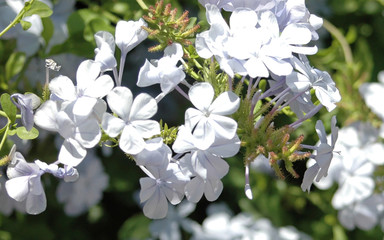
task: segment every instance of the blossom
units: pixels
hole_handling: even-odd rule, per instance
[[[379,117],[383,120],[384,120],[384,107],[381,103],[383,99],[384,89],[384,71],[382,71],[378,74],[378,78],[379,82],[371,83],[364,83],[360,85],[359,90],[360,93],[368,107]]]
[[[65,165],[64,168],[60,168],[57,164],[48,164],[39,160],[35,160],[35,164],[39,166],[40,170],[44,171],[45,173],[49,173],[53,175],[58,178],[64,179],[65,182],[73,182],[78,180],[79,176],[77,169],[76,169],[71,166]]]
[[[11,162],[10,163],[7,170],[7,175],[9,179],[5,184],[6,189],[9,196],[15,200],[19,202],[25,202],[26,206],[26,212],[30,214],[38,214],[46,210],[46,198],[44,190],[40,178],[43,173],[38,166],[34,163],[27,163],[23,156],[13,147],[9,156]]]
[[[190,233],[195,229],[199,227],[198,223],[186,217],[195,210],[196,205],[192,203],[187,201],[183,201],[176,207],[172,207],[174,206],[169,204],[167,216],[163,219],[153,220],[149,227],[151,233],[153,237],[159,237],[159,239],[176,240],[181,239],[180,227],[186,231]]]
[[[143,29],[141,28],[144,26],[148,26],[147,25],[144,20],[140,18],[138,21],[119,21],[116,26],[115,37],[116,41],[116,45],[118,46],[122,53],[122,55],[125,55],[140,43],[147,38],[148,33]]]
[[[147,120],[157,112],[157,105],[156,100],[147,94],[139,94],[134,100],[131,91],[125,87],[116,87],[107,95],[107,100],[109,107],[121,118],[118,118],[108,113],[103,114],[102,127],[107,134],[112,137],[117,137],[121,132],[119,143],[119,147],[125,152],[129,154],[137,154],[144,149],[145,145],[144,138],[149,138],[160,133],[160,127],[157,121],[151,120]]]
[[[173,43],[164,50],[164,56],[159,60],[152,63],[147,60],[140,70],[137,83],[137,86],[144,87],[159,83],[161,88],[162,92],[167,93],[173,90],[181,81],[185,79],[185,74],[182,68],[175,66],[182,58],[183,54],[183,50],[181,45],[177,43]]]
[[[168,201],[174,205],[180,203],[184,195],[184,189],[185,185],[189,178],[184,175],[181,171],[176,163],[169,163],[166,168],[152,168],[145,171],[148,176],[140,179],[140,184],[141,188],[140,195],[140,202],[144,204],[143,211],[145,216],[154,219],[164,218],[167,214],[168,208]]]
[[[90,60],[86,60],[81,63],[76,73],[77,86],[75,87],[72,81],[67,77],[61,75],[51,80],[49,84],[49,88],[52,94],[64,101],[66,105],[70,105],[76,118],[81,119],[88,117],[91,114],[94,107],[97,103],[99,99],[107,95],[113,87],[114,83],[111,77],[107,75],[99,75],[101,71],[100,65]]]
[[[378,194],[374,194],[363,200],[353,204],[347,206],[338,212],[338,218],[340,222],[346,229],[351,230],[357,227],[363,230],[367,230],[371,229],[378,223],[380,215],[383,209],[383,196]]]
[[[62,112],[60,104],[51,100],[48,100],[37,110],[34,119],[37,126],[50,131],[58,132],[65,140],[60,150],[58,158],[60,163],[71,166],[76,166],[83,160],[86,155],[86,148],[92,148],[98,143],[101,137],[101,132],[98,121],[94,118],[87,118],[79,123],[75,121],[75,117],[69,108]]]
[[[16,201],[8,195],[7,191],[5,187],[6,179],[4,176],[1,176],[0,179],[0,203],[1,201],[0,208],[0,213],[4,215],[4,216],[8,216],[11,215],[12,211],[15,209],[20,212],[25,213],[25,202],[20,202]]]
[[[116,68],[117,64],[117,62],[114,55],[115,51],[115,41],[113,36],[111,33],[104,31],[98,31],[94,36],[96,43],[97,47],[95,50],[95,62],[97,62],[101,64],[101,72],[104,72]]]
[[[335,209],[340,209],[355,202],[360,201],[372,194],[375,186],[374,180],[372,178],[374,167],[373,163],[368,160],[362,151],[357,148],[350,148],[347,152],[343,153],[343,160],[338,174],[339,176],[338,181],[339,187],[334,195],[332,200],[332,204]]]
[[[32,93],[23,94],[17,93],[11,95],[11,99],[14,104],[20,109],[21,113],[21,119],[23,126],[25,126],[26,130],[29,131],[33,128],[34,122],[33,117],[34,119],[33,110],[36,109],[40,104],[40,98],[36,95]]]
[[[316,176],[316,181],[319,182],[321,178],[328,176],[328,171],[331,161],[333,157],[333,153],[338,135],[338,129],[336,126],[336,116],[333,116],[331,122],[332,120],[331,133],[331,141],[329,145],[328,142],[324,126],[321,120],[318,120],[316,124],[316,131],[319,137],[320,142],[316,149],[316,155],[315,157],[316,163],[307,169],[304,175],[304,178],[301,187],[303,191],[308,190],[308,192]]]
[[[322,104],[326,107],[328,111],[332,111],[336,107],[335,103],[340,102],[341,98],[340,94],[333,81],[329,74],[326,72],[311,68],[307,61],[302,62],[297,58],[293,58],[292,62],[295,68],[298,72],[293,72],[286,77],[286,83],[292,91],[296,92],[300,92],[308,90],[310,88],[314,88],[316,96],[320,102]]]
[[[230,118],[224,116],[232,114],[237,111],[240,101],[237,95],[230,91],[222,93],[213,101],[214,95],[214,88],[208,83],[199,83],[191,87],[188,93],[192,104],[198,109],[192,108],[187,109],[185,113],[185,124],[187,128],[192,130],[192,136],[196,139],[195,144],[196,147],[203,150],[212,145],[216,138],[232,139],[235,136],[237,128],[237,122]]]
[[[96,204],[101,200],[103,191],[107,188],[109,179],[108,175],[104,171],[102,164],[100,160],[92,151],[87,156],[82,163],[78,168],[79,173],[81,176],[77,181],[73,182],[67,182],[65,181],[60,183],[56,191],[56,194],[58,201],[64,204],[64,209],[65,213],[69,216],[77,216],[83,213]]]

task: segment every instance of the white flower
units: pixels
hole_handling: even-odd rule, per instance
[[[338,218],[341,224],[348,230],[352,230],[357,227],[363,230],[370,230],[378,223],[380,214],[382,213],[383,204],[383,200],[384,200],[382,195],[375,194],[361,201],[351,205],[347,206],[343,209],[338,212]]]
[[[237,95],[232,92],[225,92],[221,94],[213,101],[214,95],[214,88],[208,83],[198,83],[190,88],[189,95],[192,104],[198,109],[190,108],[185,112],[185,124],[188,129],[193,129],[193,137],[196,138],[195,146],[200,149],[204,150],[211,146],[215,140],[215,138],[222,138],[230,140],[235,136],[237,128],[237,122],[230,118],[224,116],[235,113],[240,105],[240,101]]]
[[[51,93],[64,101],[66,106],[69,105],[72,109],[72,111],[76,118],[81,120],[88,117],[92,112],[99,99],[105,96],[110,92],[114,85],[112,78],[108,75],[103,75],[99,76],[100,72],[101,72],[100,65],[90,60],[86,60],[81,63],[76,73],[77,86],[75,87],[72,81],[67,77],[62,75],[55,78],[50,81],[49,86]]]
[[[235,155],[238,151],[240,147],[240,141],[236,134],[233,139],[227,140],[222,138],[218,138],[208,149],[202,150],[197,147],[193,137],[190,133],[189,129],[183,126],[182,125],[179,129],[178,135],[175,142],[174,141],[173,150],[178,153],[190,152],[185,155],[182,160],[181,160],[186,167],[190,166],[189,171],[193,173],[193,175],[197,175],[204,179],[220,179],[225,176],[228,172],[229,166],[221,157],[230,157]]]
[[[23,94],[17,93],[11,95],[11,99],[14,104],[20,109],[21,115],[21,119],[23,126],[25,126],[26,130],[29,131],[33,128],[34,123],[33,118],[34,118],[33,111],[35,109],[40,105],[40,98],[36,95],[32,93]]]
[[[293,65],[298,72],[292,72],[286,79],[286,83],[292,91],[297,92],[301,92],[306,91],[310,88],[314,88],[317,99],[326,107],[329,112],[333,110],[336,106],[335,103],[340,102],[341,98],[340,94],[333,81],[329,74],[326,72],[311,68],[307,61],[302,62],[302,61],[295,57],[292,60]]]
[[[0,179],[0,213],[4,215],[4,216],[8,216],[11,215],[12,211],[15,209],[20,212],[25,213],[25,202],[19,202],[15,200],[9,196],[5,187],[6,180],[4,176],[1,176]]]
[[[15,200],[19,202],[25,202],[26,206],[26,212],[30,214],[38,214],[45,211],[47,202],[44,190],[40,178],[43,173],[38,166],[34,163],[27,163],[24,158],[19,152],[15,152],[15,146],[11,151],[9,156],[11,160],[7,170],[7,175],[9,179],[5,184],[6,189],[9,196]]]
[[[117,67],[117,62],[114,55],[115,51],[115,43],[113,35],[111,33],[104,31],[98,31],[94,36],[96,43],[97,47],[95,50],[95,62],[97,62],[101,64],[101,72],[109,71]]]
[[[143,28],[142,30],[142,26],[147,26],[147,25],[144,20],[140,18],[138,21],[119,21],[116,26],[115,34],[116,44],[118,46],[122,53],[122,55],[125,55],[140,43],[147,38],[148,34]]]
[[[144,87],[159,83],[163,93],[167,93],[173,90],[181,81],[185,79],[185,74],[181,68],[175,65],[182,59],[183,54],[183,50],[181,45],[177,43],[173,43],[164,50],[164,57],[157,61],[152,63],[147,60],[144,65],[140,70],[137,83],[137,86]]]
[[[184,189],[185,185],[189,178],[184,175],[180,170],[176,163],[169,163],[167,167],[152,168],[147,170],[143,168],[148,176],[140,179],[140,184],[141,188],[140,195],[140,202],[144,204],[143,211],[145,216],[154,219],[158,219],[163,218],[167,215],[168,209],[168,201],[174,205],[180,203],[184,195]]]
[[[151,233],[153,237],[158,237],[163,240],[177,240],[181,239],[180,227],[186,231],[190,233],[195,229],[199,227],[199,224],[196,222],[187,218],[187,216],[195,210],[196,205],[192,203],[187,201],[182,201],[176,208],[172,205],[168,205],[168,212],[166,218],[152,221],[149,227]]]
[[[156,100],[147,94],[143,93],[138,95],[134,100],[131,91],[125,87],[116,87],[108,94],[107,99],[108,104],[112,111],[120,117],[120,119],[108,113],[104,114],[102,123],[102,127],[107,134],[112,137],[116,137],[121,133],[119,144],[120,148],[126,153],[135,155],[142,151],[145,146],[144,138],[149,138],[160,133],[160,127],[157,121],[151,120],[147,120],[157,112],[157,105]]]
[[[341,163],[341,167],[338,174],[339,178],[338,179],[339,188],[334,195],[332,200],[332,204],[335,209],[340,209],[355,202],[360,201],[372,194],[375,186],[374,179],[373,181],[372,176],[374,169],[374,165],[366,158],[365,153],[358,148],[354,147],[355,148],[349,148],[347,152],[343,152],[343,160]]]
[[[82,164],[78,168],[79,173],[81,177],[75,182],[60,182],[60,183],[56,191],[56,195],[59,202],[64,203],[64,209],[65,213],[69,216],[77,216],[85,212],[91,207],[95,205],[100,201],[102,197],[103,191],[107,188],[109,179],[104,170],[100,160],[92,151],[84,160]]]
[[[307,169],[304,175],[303,183],[302,183],[301,187],[303,191],[309,190],[316,176],[316,181],[319,182],[322,178],[327,176],[329,167],[333,158],[333,153],[338,135],[338,129],[336,126],[336,116],[333,116],[332,119],[331,136],[331,140],[329,145],[328,142],[324,126],[321,120],[318,120],[316,124],[316,131],[319,137],[320,143],[317,147],[316,151],[316,155],[315,157],[316,163]]]
[[[368,107],[379,117],[383,120],[384,120],[384,105],[382,104],[384,97],[384,71],[381,71],[378,76],[379,83],[364,83],[359,87],[359,91]]]
[[[74,120],[74,116],[71,112],[60,111],[60,105],[52,100],[48,100],[38,109],[35,115],[35,122],[37,126],[50,131],[58,132],[65,140],[60,150],[58,159],[63,165],[76,166],[83,160],[86,155],[86,148],[92,148],[98,143],[101,137],[101,133],[98,121],[94,118],[87,118],[78,123]],[[71,109],[66,110],[70,111]]]

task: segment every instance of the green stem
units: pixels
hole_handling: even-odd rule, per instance
[[[10,122],[8,121],[5,132],[4,133],[3,137],[0,143],[0,152],[2,148],[8,135],[9,128]]]
[[[148,10],[148,6],[145,4],[143,0],[136,0],[137,2],[143,10]]]
[[[0,116],[8,118],[8,116],[5,112],[0,110]]]
[[[350,47],[347,41],[339,29],[338,29],[332,24],[328,21],[324,19],[323,25],[326,29],[329,32],[338,40],[343,50],[345,59],[347,63],[352,63],[354,62],[353,57],[353,55]]]
[[[17,25],[22,19],[24,15],[29,9],[31,5],[32,5],[35,0],[31,0],[30,2],[26,2],[23,8],[18,14],[12,22],[0,33],[0,37],[1,37],[8,31],[13,27]]]

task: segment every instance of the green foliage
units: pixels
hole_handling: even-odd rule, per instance
[[[8,93],[3,93],[0,98],[1,107],[4,112],[9,120],[10,122],[10,124],[13,124],[15,122],[16,118],[17,109],[15,105],[12,102]]]
[[[21,72],[23,68],[26,61],[26,58],[25,53],[19,52],[13,52],[7,61],[5,67],[5,77],[6,81],[8,81],[13,77]]]
[[[33,128],[29,131],[28,132],[24,126],[23,126],[16,128],[16,133],[19,138],[22,139],[27,140],[31,140],[37,138],[39,134],[39,131],[35,128]]]
[[[150,237],[149,228],[149,224],[151,221],[143,215],[139,214],[131,217],[124,222],[118,233],[118,239],[121,240],[136,240],[148,238]]]

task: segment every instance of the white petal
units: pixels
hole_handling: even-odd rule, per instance
[[[58,108],[57,103],[51,100],[48,100],[40,106],[40,107],[36,112],[34,117],[34,121],[36,125],[40,127],[49,131],[57,131],[58,127],[56,121],[56,116],[58,112]]]
[[[75,87],[72,81],[72,80],[65,76],[61,75],[51,80],[49,84],[49,90],[54,94],[63,100],[67,101],[71,101],[75,100],[77,96]]]
[[[209,112],[220,115],[228,115],[232,114],[237,111],[240,105],[240,100],[239,98],[235,93],[231,92],[225,92],[221,94],[214,100],[214,101],[209,108]]]
[[[7,181],[5,184],[6,189],[9,196],[17,201],[24,201],[26,198],[29,192],[29,178],[30,176],[26,175],[28,176],[23,176],[14,178]]]
[[[129,120],[129,115],[133,99],[132,92],[126,87],[116,87],[107,95],[107,99],[108,105],[114,113],[115,113],[125,121]]]
[[[306,27],[302,25],[298,24],[289,24],[289,25],[285,27],[280,36],[283,40],[289,44],[296,44],[303,45],[309,43],[311,40],[311,31]]]
[[[69,138],[73,137],[75,130],[75,126],[73,122],[65,112],[62,111],[57,114],[58,133],[59,132],[62,137],[66,139]]]
[[[73,107],[73,113],[76,117],[76,120],[85,118],[89,116],[93,110],[93,108],[96,104],[97,103],[97,99],[95,98],[84,96],[82,96],[75,101]]]
[[[60,150],[58,158],[59,162],[65,165],[73,166],[74,167],[81,163],[81,162],[85,157],[87,153],[86,149],[81,146],[77,141],[71,138],[65,140]]]
[[[46,210],[47,203],[46,198],[44,191],[43,190],[42,194],[38,195],[29,194],[26,201],[26,212],[29,214],[36,215],[41,213]]]
[[[257,21],[258,20],[256,12],[250,9],[242,8],[237,8],[232,14],[230,18],[230,26],[232,31],[234,30],[238,30],[246,28],[256,27]]]
[[[223,116],[212,114],[211,115],[208,120],[210,127],[212,127],[213,128],[215,133],[218,137],[222,137],[229,140],[233,138],[235,136],[237,129],[237,122],[231,118]]]
[[[144,64],[140,69],[138,77],[137,86],[141,87],[145,87],[150,86],[154,84],[160,83],[161,80],[159,74],[159,70],[154,66],[146,59],[145,63]]]
[[[137,120],[132,122],[131,123],[131,124],[136,130],[140,135],[143,138],[149,138],[155,135],[161,134],[160,133],[160,126],[158,122],[153,120]]]
[[[157,104],[155,99],[149,95],[145,93],[140,93],[134,100],[131,109],[129,117],[130,122],[131,121],[138,120],[142,120],[150,118],[157,112]]]
[[[126,54],[139,44],[141,42],[145,39],[147,38],[148,34],[145,30],[141,28],[143,26],[147,26],[146,22],[141,18],[137,21],[119,21],[116,26],[115,34],[116,44],[118,46],[121,51],[123,55]]]
[[[204,194],[207,200],[213,202],[211,201],[216,201],[220,195],[223,189],[223,182],[222,184],[221,180],[211,179],[213,180],[208,179],[210,180],[207,180],[205,185]]]
[[[100,65],[91,60],[84,60],[79,66],[76,73],[77,88],[78,92],[80,90],[84,90],[92,85],[97,77],[99,76],[101,69],[100,70]]]
[[[75,136],[74,138],[84,147],[87,148],[91,148],[98,144],[101,137],[101,133],[99,125],[96,119],[92,118],[89,118],[84,121],[80,123],[76,129]]]
[[[192,103],[195,107],[201,111],[207,111],[209,107],[212,102],[214,95],[214,90],[212,86],[208,83],[204,82],[205,83],[198,83],[191,87],[188,94]]]
[[[168,210],[168,202],[164,194],[158,189],[157,189],[155,193],[152,196],[145,204],[143,208],[143,212],[146,217],[153,219],[160,219],[166,217]]]
[[[125,153],[134,155],[137,154],[143,150],[145,146],[145,143],[142,137],[136,130],[134,127],[127,125],[123,130],[120,138],[119,145],[119,146]]]
[[[190,182],[186,184],[185,189],[185,196],[187,197],[188,201],[195,203],[199,202],[204,192],[204,181],[199,177],[194,177]]]
[[[193,140],[196,147],[202,150],[206,150],[210,146],[212,145],[215,139],[215,135],[216,131],[215,127],[211,125],[212,124],[210,123],[214,121],[207,121],[209,120],[206,118],[202,118],[197,124],[194,129],[193,131],[193,135],[194,139]]]
[[[229,140],[222,138],[215,137],[215,142],[210,146],[208,150],[209,152],[221,157],[231,157],[237,154],[240,148],[240,143],[241,143],[239,138],[236,134],[232,139]]]
[[[114,116],[109,113],[105,113],[103,116],[102,125],[103,130],[111,137],[117,137],[121,132],[125,126],[126,125],[124,121]]]
[[[95,98],[101,98],[105,96],[111,91],[114,86],[114,83],[112,79],[109,75],[103,75],[98,78],[97,78],[93,84],[84,91],[84,95]]]
[[[150,198],[151,198],[157,189],[156,182],[157,181],[153,179],[148,177],[144,177],[146,178],[140,178],[140,188],[141,186],[140,195],[140,202],[142,203],[146,201]]]

